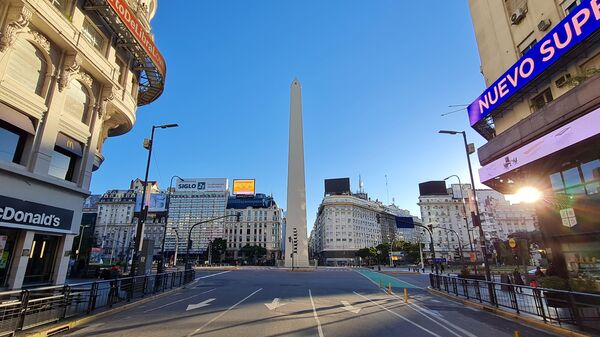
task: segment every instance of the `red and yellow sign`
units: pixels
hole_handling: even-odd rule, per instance
[[[107,0],[107,2],[119,17],[147,53],[159,72],[164,78],[166,74],[166,66],[164,58],[158,50],[151,37],[145,30],[127,4],[125,0]]]
[[[233,194],[236,195],[254,195],[255,193],[255,180],[253,179],[240,179],[238,180],[234,180],[233,183]]]

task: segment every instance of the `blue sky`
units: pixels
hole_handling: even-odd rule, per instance
[[[152,124],[179,123],[180,128],[157,130],[150,175],[165,189],[172,175],[191,177],[256,178],[258,192],[273,194],[280,206],[286,205],[287,155],[290,83],[296,76],[302,83],[308,223],[310,229],[323,194],[323,179],[350,176],[353,190],[358,189],[358,174],[362,175],[366,191],[373,198],[388,202],[384,175],[388,176],[389,200],[419,216],[417,183],[457,174],[466,182],[468,175],[461,137],[437,134],[440,129],[468,130],[470,140],[480,147],[484,139],[470,129],[465,111],[443,117],[439,115],[452,110],[448,105],[470,103],[485,89],[473,30],[466,1],[399,1],[319,0],[293,1],[271,0],[252,1],[232,0],[205,1],[161,0],[153,25],[157,43],[166,60],[168,71],[165,92],[157,101],[138,110],[135,128],[125,135],[108,139],[104,148],[105,162],[92,178],[92,193],[100,193],[113,188],[127,188],[130,180],[144,175],[146,152],[142,146],[143,137],[149,137]]]

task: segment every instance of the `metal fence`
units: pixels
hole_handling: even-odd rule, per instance
[[[144,276],[129,277],[65,285],[13,291],[0,292],[0,336],[11,335],[17,331],[29,329],[48,323],[58,322],[63,319],[86,315],[98,310],[111,307],[122,302],[131,302],[150,295],[160,293],[187,284],[194,280],[194,270],[190,270]]]
[[[559,325],[572,329],[577,329],[600,336],[600,295],[593,294],[532,287],[521,285],[447,276],[430,274],[430,283],[432,288],[475,302],[487,304],[521,314],[533,316],[547,323]]]

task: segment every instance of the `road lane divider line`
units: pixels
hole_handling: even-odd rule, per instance
[[[441,337],[441,335],[439,335],[432,331],[418,324],[399,314],[376,302],[371,300],[367,297],[360,294],[355,291],[354,290],[354,294],[363,298],[394,315],[399,318],[413,325],[430,334],[437,337]]]
[[[190,337],[196,334],[209,325],[226,314],[233,309],[254,295],[264,289],[260,288],[255,291],[241,300],[239,301],[217,316],[213,318],[209,321],[207,322],[199,328],[187,336]]]
[[[446,327],[449,326],[455,329],[465,335],[469,337],[477,337],[477,335],[473,334],[466,330],[448,321],[441,317],[441,314],[435,315],[430,311],[415,304],[409,304],[408,306],[412,309],[431,320],[431,321],[447,330],[456,336],[462,336],[458,334]],[[431,315],[435,316],[435,318],[430,317],[424,314],[428,312]],[[443,322],[446,326],[440,323],[439,321]]]
[[[207,275],[200,277],[196,278],[195,280],[203,279],[208,278],[219,275],[231,272],[231,270],[227,271],[225,271],[213,274]]]
[[[172,302],[165,304],[161,306],[143,311],[143,313],[146,313],[151,312],[155,310],[161,309],[168,306],[196,297],[213,291],[217,289],[215,288],[212,289],[195,295],[193,295],[188,297]]]
[[[319,333],[319,337],[324,337],[324,336],[321,324],[317,314],[316,308],[314,302],[312,295],[311,289],[309,289],[309,295],[313,310],[313,314],[315,319],[317,323],[318,333]]]

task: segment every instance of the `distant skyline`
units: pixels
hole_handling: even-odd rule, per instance
[[[156,131],[150,178],[159,182],[161,188],[167,188],[172,175],[191,178],[255,178],[257,193],[273,194],[280,207],[286,208],[287,158],[290,85],[295,76],[302,83],[308,228],[312,228],[316,212],[323,195],[323,179],[350,176],[353,191],[358,190],[358,175],[362,176],[365,190],[371,198],[395,204],[418,216],[418,183],[430,180],[440,180],[452,174],[459,174],[464,183],[468,183],[468,172],[461,137],[437,134],[440,129],[466,130],[470,141],[479,147],[485,140],[470,128],[466,110],[442,118],[441,114],[458,109],[447,106],[471,103],[485,88],[467,1],[440,2],[433,6],[424,6],[421,2],[337,0],[296,2],[269,0],[257,2],[227,1],[162,1],[152,25],[157,44],[167,62],[166,91],[155,103],[139,108],[134,129],[125,135],[107,139],[103,151],[106,160],[92,178],[92,194],[115,188],[127,188],[131,179],[143,178],[147,153],[142,146],[143,138],[149,138],[152,124],[178,123],[181,127]],[[477,156],[472,155],[474,169],[479,168]],[[387,197],[385,174],[388,178],[389,201]]]

